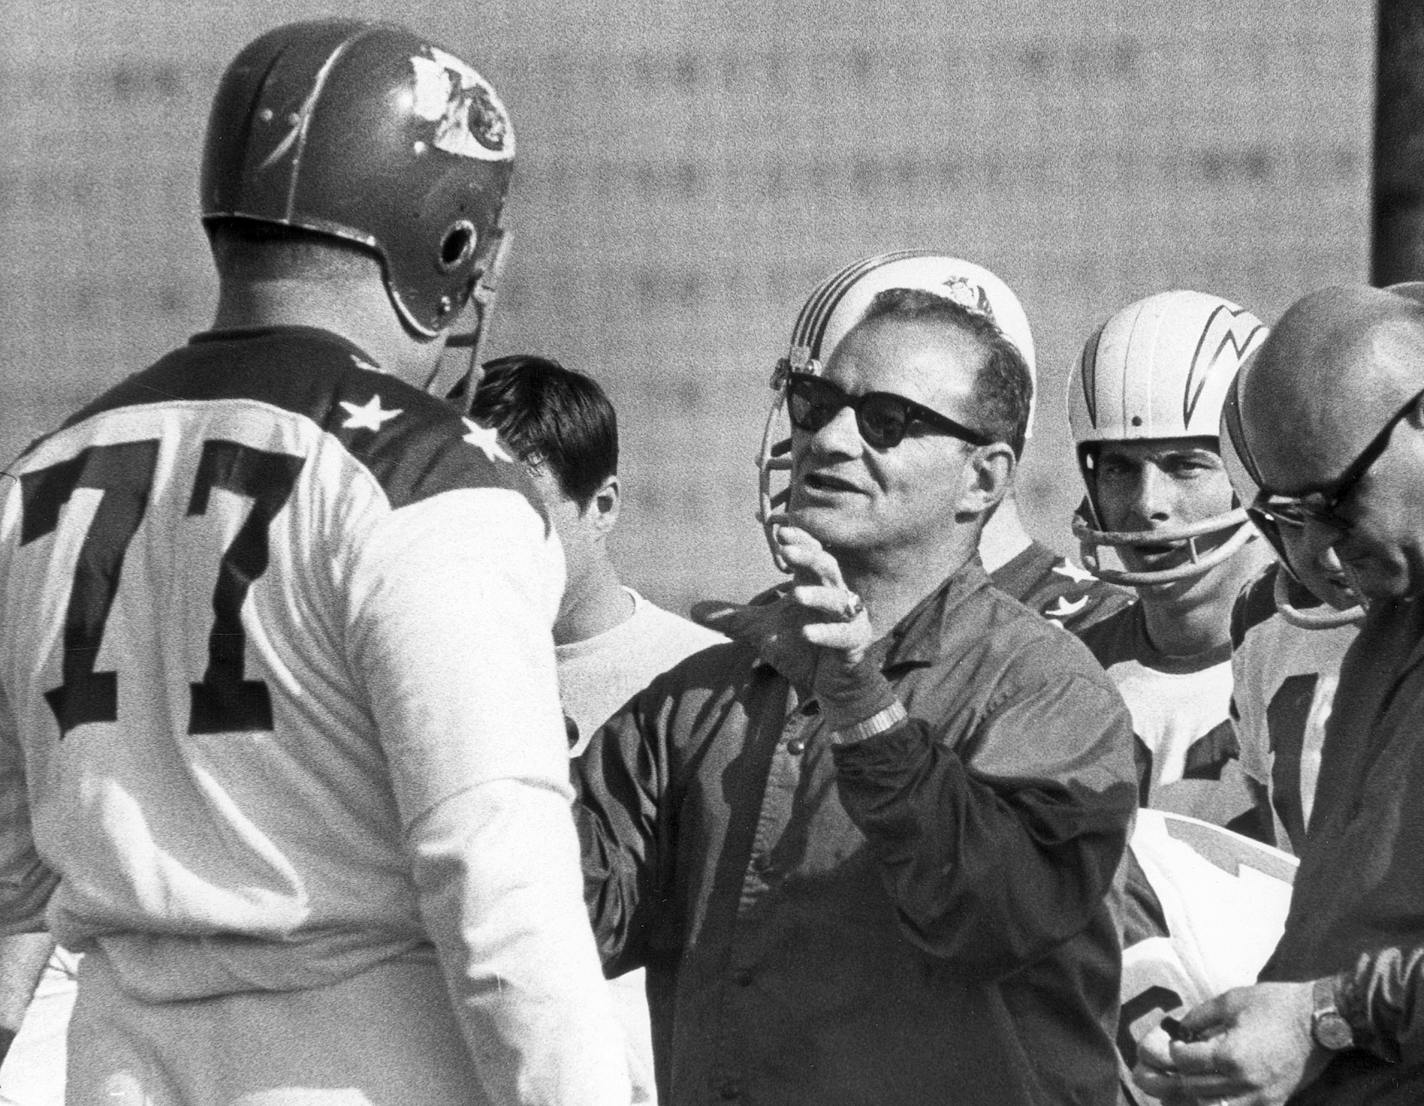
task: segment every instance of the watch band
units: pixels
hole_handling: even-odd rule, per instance
[[[854,744],[889,730],[907,717],[907,711],[899,700],[895,699],[889,705],[867,718],[848,727],[832,731],[831,736],[832,743],[837,745]]]
[[[1354,1031],[1338,1007],[1335,976],[1316,979],[1313,984],[1313,1008],[1311,1018],[1311,1035],[1316,1044],[1329,1051],[1340,1051],[1354,1046]]]

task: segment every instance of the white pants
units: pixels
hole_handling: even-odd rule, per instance
[[[442,1106],[486,1103],[437,964],[407,960],[388,962],[335,985],[287,992],[254,992],[181,1002],[146,1004],[121,993],[105,956],[92,952],[83,959],[70,1036],[67,1103],[71,1106]]]
[[[645,991],[645,970],[637,969],[610,981],[615,1011],[625,1039],[630,1080],[632,1087],[632,1106],[656,1106],[657,1100],[651,1042],[650,1016]]]
[[[46,964],[19,1030],[0,1069],[0,1106],[63,1106],[65,1098],[65,1064],[67,1031],[77,987],[76,980],[80,956],[57,946]]]

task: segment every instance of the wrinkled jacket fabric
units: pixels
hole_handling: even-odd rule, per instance
[[[884,671],[910,714],[908,721],[857,745],[832,747],[816,706],[740,643],[714,647],[683,662],[633,699],[597,735],[576,767],[588,901],[608,972],[647,966],[660,1094],[665,1106],[715,1102],[831,1106],[945,1103],[1108,1103],[1116,1100],[1114,1047],[1120,952],[1107,900],[1135,807],[1131,721],[1114,687],[1077,640],[992,588],[975,561],[921,603],[878,646]]]
[[[1373,603],[1360,633],[1345,656],[1323,746],[1319,781],[1283,937],[1261,975],[1262,980],[1308,980],[1336,973],[1347,974],[1341,1007],[1362,1047],[1338,1054],[1318,1079],[1291,1099],[1293,1106],[1378,1104],[1396,1106],[1424,1101],[1424,859],[1424,602]]]

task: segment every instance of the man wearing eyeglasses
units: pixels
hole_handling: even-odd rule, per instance
[[[1238,373],[1223,405],[1220,440],[1222,458],[1236,493],[1259,532],[1273,547],[1278,557],[1238,595],[1232,614],[1232,715],[1241,750],[1242,768],[1266,800],[1274,844],[1296,854],[1303,846],[1314,803],[1326,722],[1332,711],[1342,659],[1355,638],[1364,611],[1337,561],[1327,552],[1330,564],[1321,564],[1320,549],[1309,548],[1300,519],[1268,514],[1260,508],[1261,477],[1245,444],[1246,433],[1240,418],[1239,388],[1244,378]]]
[[[1346,656],[1324,744],[1319,785],[1283,936],[1255,986],[1226,992],[1182,1018],[1186,1039],[1174,1043],[1158,1032],[1145,1038],[1136,1080],[1147,1091],[1182,1102],[1323,1103],[1416,1103],[1424,1099],[1424,823],[1418,812],[1424,777],[1424,648],[1424,408],[1424,310],[1414,286],[1391,290],[1339,286],[1308,295],[1287,312],[1238,382],[1242,451],[1261,478],[1254,506],[1265,518],[1302,529],[1306,547],[1323,565],[1341,571],[1369,607],[1359,635]]]
[[[1120,697],[1078,641],[990,586],[975,552],[984,520],[1011,483],[1031,397],[1023,358],[986,314],[930,292],[883,291],[823,364],[793,347],[784,384],[792,431],[789,509],[772,523],[792,583],[748,607],[715,605],[704,617],[736,640],[695,655],[659,678],[602,727],[577,765],[588,899],[608,972],[647,966],[660,1101],[798,1104],[1055,1103],[1112,1101],[1116,1092],[1114,1044],[1120,951],[1107,899],[1135,805],[1130,728]]]

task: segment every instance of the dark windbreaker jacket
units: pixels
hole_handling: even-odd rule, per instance
[[[1116,1101],[1115,1031],[1121,953],[1107,902],[1136,801],[1130,720],[1113,685],[1077,640],[991,587],[976,560],[921,603],[879,645],[886,674],[910,714],[907,722],[857,745],[832,747],[814,699],[804,699],[747,647],[733,643],[695,654],[636,696],[597,734],[576,767],[589,906],[610,975],[646,965],[661,1100],[668,1106],[715,1102],[829,1106],[954,1104],[1109,1103]]]

